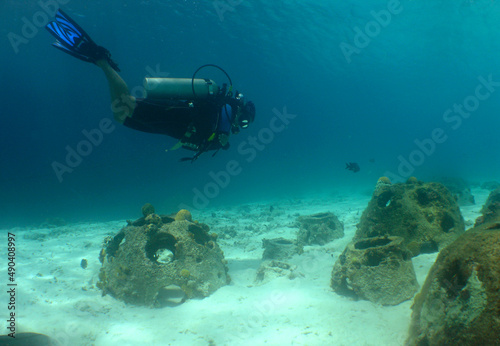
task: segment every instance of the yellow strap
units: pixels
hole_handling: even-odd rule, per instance
[[[208,139],[208,141],[212,141],[215,137],[216,135],[215,131]]]
[[[179,149],[183,145],[181,140],[175,144],[170,150],[175,150]]]

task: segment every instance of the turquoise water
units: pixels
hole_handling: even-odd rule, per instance
[[[328,194],[340,188],[370,190],[380,175],[387,175],[398,182],[412,175],[424,180],[453,175],[474,182],[497,179],[499,166],[500,63],[497,56],[500,44],[500,5],[496,0],[464,1],[329,1],[179,1],[3,1],[0,5],[0,96],[2,125],[0,129],[0,211],[0,226],[34,225],[56,217],[74,221],[133,218],[140,206],[148,201],[166,213],[184,206],[197,209],[279,198],[294,198],[320,192]],[[71,171],[58,177],[53,168],[54,162],[65,164],[67,152],[86,140],[84,131],[96,130],[103,119],[112,118],[106,81],[97,68],[70,57],[49,46],[54,40],[42,26],[50,19],[54,4],[59,5],[99,43],[109,49],[122,70],[121,74],[133,91],[139,93],[143,77],[154,72],[172,77],[190,77],[199,66],[208,63],[221,65],[230,75],[236,88],[257,105],[256,122],[247,130],[231,138],[231,148],[212,157],[206,153],[194,164],[177,162],[191,152],[164,152],[176,143],[167,137],[137,132],[116,124]],[[205,75],[222,84],[225,76],[214,70],[204,70]],[[362,170],[356,174],[344,169],[346,162],[358,162]]]

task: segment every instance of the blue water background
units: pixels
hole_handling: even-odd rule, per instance
[[[166,137],[142,133],[117,125],[71,173],[65,173],[59,182],[51,164],[56,161],[65,164],[66,146],[74,148],[85,138],[81,131],[96,129],[103,118],[112,118],[106,81],[99,68],[70,57],[51,47],[54,38],[42,27],[15,51],[9,40],[9,34],[21,35],[25,21],[43,23],[45,12],[37,1],[4,0],[0,5],[0,160],[0,227],[35,225],[57,216],[68,221],[106,220],[139,217],[142,204],[152,202],[161,213],[175,212],[181,205],[193,208],[230,205],[284,198],[303,198],[316,193],[334,194],[340,190],[369,193],[380,176],[390,173],[404,180],[410,173],[400,168],[401,157],[408,161],[413,153],[412,175],[424,180],[445,176],[461,177],[475,183],[498,178],[500,137],[500,86],[490,93],[456,129],[443,119],[444,112],[475,93],[480,77],[500,82],[500,3],[494,0],[462,1],[297,1],[181,1],[60,1],[62,7],[100,44],[109,49],[122,70],[121,74],[132,90],[139,90],[144,76],[155,68],[174,77],[190,77],[196,68],[207,63],[218,64],[229,73],[236,88],[256,103],[257,117],[252,127],[231,138],[231,150],[219,152],[215,157],[205,154],[193,164],[178,162],[179,158],[191,155],[188,151],[164,152],[176,142]],[[415,140],[428,139],[437,127],[447,139],[437,144],[430,154],[417,155]],[[355,47],[356,33],[373,29],[368,42],[348,59],[340,48],[342,44]],[[237,163],[241,171],[217,188],[210,174],[224,171],[228,162]],[[295,116],[281,132],[269,132],[271,120],[284,109]],[[267,142],[251,157],[237,148],[250,137],[264,138]],[[374,25],[375,15],[396,3],[398,10],[385,25]],[[224,75],[214,70],[205,70],[199,75],[224,82]],[[355,174],[344,169],[347,161],[358,162],[362,170]],[[196,200],[196,190],[209,197],[207,203]]]

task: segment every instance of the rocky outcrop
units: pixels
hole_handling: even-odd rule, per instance
[[[423,253],[436,252],[453,241],[464,232],[464,222],[457,203],[455,199],[443,185],[438,183],[425,183],[418,181],[414,178],[410,178],[407,183],[391,184],[387,178],[380,178],[372,197],[359,222],[354,240],[379,236],[398,236],[404,238],[403,242],[411,252],[413,256]]]
[[[450,192],[455,198],[457,202],[460,206],[469,206],[475,204],[475,199],[472,194],[470,186],[465,180],[461,178],[451,177],[442,177],[435,180],[435,181],[440,183],[444,185]]]
[[[185,299],[208,296],[219,288],[230,282],[223,254],[216,241],[216,234],[209,234],[209,227],[204,224],[190,221],[185,217],[171,218],[151,213],[121,229],[113,238],[107,240],[104,249],[100,252],[101,268],[97,285],[104,293],[131,304],[159,307],[180,303]],[[183,217],[188,214],[183,212]]]
[[[491,193],[487,203],[483,208],[483,216],[476,222],[476,226],[462,235],[455,241],[440,252],[438,257],[431,269],[421,290],[414,299],[412,318],[407,345],[500,345],[499,339],[500,331],[500,211],[498,207],[500,200],[500,189]]]
[[[290,258],[294,255],[303,253],[302,246],[299,245],[294,241],[283,238],[275,238],[271,239],[262,239],[262,246],[264,250],[262,258],[264,260],[285,260]]]
[[[411,258],[411,254],[404,245],[402,237],[372,237],[374,238],[363,239],[350,243],[339,257],[333,268],[331,282],[331,286],[336,293],[359,299],[363,299],[385,305],[396,305],[406,300],[411,299],[418,290],[418,286]]]
[[[500,188],[491,192],[481,210],[481,216],[476,219],[475,226],[478,226],[484,223],[493,222],[499,219],[500,215]]]
[[[333,213],[327,212],[298,217],[299,229],[297,236],[297,243],[300,245],[323,245],[333,240],[341,238],[344,236],[344,226]]]

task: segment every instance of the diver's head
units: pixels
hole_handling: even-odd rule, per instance
[[[251,101],[247,101],[241,108],[241,113],[238,118],[238,125],[243,129],[248,127],[250,123],[254,121],[256,112],[254,103]]]

